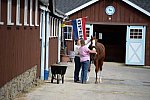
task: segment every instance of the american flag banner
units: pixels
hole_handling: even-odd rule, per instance
[[[87,39],[86,36],[86,25],[85,27],[86,23],[86,17],[82,17],[84,18],[80,18],[72,20],[73,29],[74,35],[74,40],[81,39],[87,40],[85,39]]]

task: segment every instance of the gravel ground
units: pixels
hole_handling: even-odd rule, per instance
[[[50,76],[48,81],[43,82],[39,85],[31,89],[31,90],[16,97],[15,100],[150,100],[150,69],[146,68],[140,68],[144,66],[125,66],[124,64],[111,62],[105,62],[103,68],[102,79],[103,83],[95,84],[95,78],[94,65],[92,65],[89,82],[87,84],[75,83],[74,84],[73,79],[74,63],[69,62],[68,65],[67,71],[66,71],[64,84],[56,84],[56,80],[54,80],[54,83],[50,83],[51,76]]]

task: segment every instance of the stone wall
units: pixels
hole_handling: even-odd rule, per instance
[[[25,91],[33,86],[33,84],[37,83],[36,82],[37,66],[37,65],[33,67],[22,74],[14,78],[10,81],[6,83],[3,87],[0,88],[0,100],[13,100],[11,99],[15,98],[15,96],[23,91]]]

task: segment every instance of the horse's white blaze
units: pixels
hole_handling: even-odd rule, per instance
[[[92,46],[95,46],[95,40],[92,40]],[[95,48],[91,49],[96,51],[96,49]]]
[[[92,40],[92,46],[95,46],[95,40]]]

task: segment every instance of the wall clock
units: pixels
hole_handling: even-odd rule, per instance
[[[106,14],[109,15],[113,15],[115,12],[115,8],[112,6],[107,6],[105,10]]]

